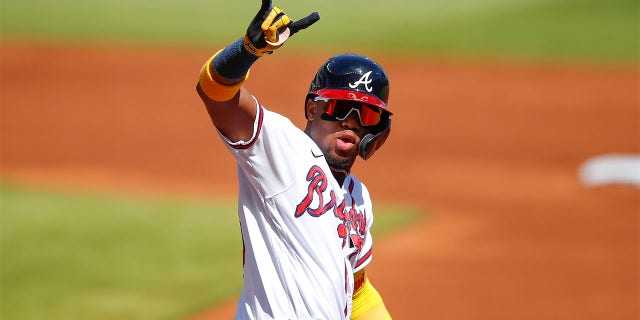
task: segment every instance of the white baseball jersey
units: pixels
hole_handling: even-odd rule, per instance
[[[323,154],[314,141],[285,117],[265,109],[256,101],[257,111],[253,136],[249,141],[232,141],[220,134],[238,163],[239,195],[238,206],[244,249],[244,283],[234,319],[350,319],[353,288],[353,273],[369,262],[371,243],[368,231],[371,221],[371,203],[367,189],[354,176],[348,176],[342,188],[331,173]]]

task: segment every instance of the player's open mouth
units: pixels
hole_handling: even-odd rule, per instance
[[[357,140],[357,137],[352,133],[345,132],[338,135],[337,140],[337,146],[336,144],[337,150],[341,153],[348,153],[352,152],[355,148]]]

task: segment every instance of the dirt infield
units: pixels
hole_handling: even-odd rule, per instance
[[[384,65],[392,81],[390,104],[395,113],[392,135],[384,147],[371,161],[357,163],[355,173],[367,183],[375,201],[412,203],[428,213],[420,222],[377,241],[369,273],[395,319],[522,319],[634,320],[639,318],[640,189],[629,186],[582,187],[576,170],[588,157],[612,153],[640,153],[640,74],[634,68],[458,62],[372,56]],[[0,172],[5,179],[59,186],[115,189],[134,192],[177,193],[193,196],[234,195],[236,188],[234,164],[214,132],[193,87],[201,64],[208,56],[209,50],[162,50],[94,47],[70,48],[3,43],[1,50],[1,129]],[[247,84],[268,108],[281,112],[302,126],[302,104],[309,79],[327,55],[294,55],[284,51],[257,63]],[[234,302],[199,315],[200,319],[227,319]]]

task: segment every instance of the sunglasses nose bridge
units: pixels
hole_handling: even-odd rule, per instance
[[[349,119],[353,111],[357,112],[356,113],[356,119],[355,121],[359,123],[361,126],[365,126],[364,125],[362,122],[361,114],[359,109],[355,107],[352,107],[346,114],[344,117],[340,118],[337,120],[344,121],[348,119]]]

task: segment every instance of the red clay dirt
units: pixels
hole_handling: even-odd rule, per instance
[[[400,59],[366,53],[382,63],[392,80],[390,104],[395,114],[391,138],[372,160],[357,162],[355,172],[368,186],[375,201],[410,204],[424,210],[424,218],[413,225],[377,240],[369,273],[395,319],[481,320],[512,319],[634,320],[639,318],[639,234],[640,196],[638,187],[618,186],[582,187],[578,175],[579,165],[592,156],[614,153],[640,153],[640,76],[636,67],[438,61],[417,57]],[[94,47],[63,47],[2,43],[0,64],[1,96],[0,175],[5,180],[54,186],[212,197],[236,195],[235,165],[216,135],[193,87],[202,63],[213,50],[172,50]],[[285,50],[256,63],[247,85],[266,107],[289,116],[299,127],[303,125],[302,105],[307,85],[316,69],[329,55],[292,54]],[[195,316],[200,319],[229,319],[235,302],[231,302]]]

